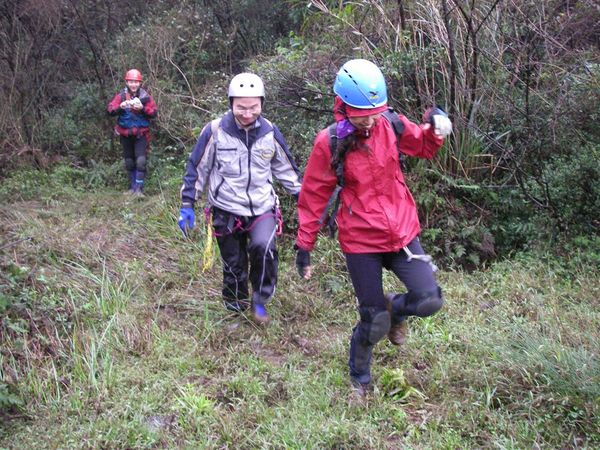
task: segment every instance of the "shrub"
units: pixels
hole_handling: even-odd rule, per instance
[[[554,220],[561,229],[573,234],[599,233],[600,229],[600,186],[597,182],[600,177],[600,167],[598,163],[600,156],[600,145],[591,143],[583,146],[569,155],[562,155],[550,160],[542,172],[543,183],[529,184],[532,194],[539,198],[547,197],[550,203],[551,211]]]
[[[110,142],[109,138],[113,133],[106,111],[106,105],[109,100],[102,98],[100,88],[93,84],[82,84],[76,86],[70,99],[62,105],[47,112],[40,134],[41,146],[50,153],[66,156],[73,160],[84,161],[103,159],[114,157],[110,150]]]

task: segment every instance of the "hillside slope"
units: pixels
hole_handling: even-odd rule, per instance
[[[410,321],[410,341],[400,349],[383,340],[374,353],[374,390],[365,406],[348,402],[347,354],[349,337],[357,316],[352,292],[343,270],[343,259],[334,242],[322,237],[313,255],[316,277],[305,284],[295,274],[290,235],[280,241],[281,274],[277,295],[269,307],[274,321],[265,329],[226,311],[220,304],[220,264],[216,247],[207,256],[203,219],[191,240],[184,240],[176,226],[176,196],[163,193],[135,199],[109,190],[89,193],[71,192],[40,196],[41,200],[16,202],[0,206],[2,297],[0,405],[4,408],[0,428],[0,448],[476,448],[592,448],[600,445],[599,270],[579,262],[575,254],[568,262],[526,254],[478,273],[441,272],[439,276],[448,304],[438,316]],[[391,276],[384,279],[387,289],[402,289]],[[211,257],[212,268],[202,267],[202,258]]]

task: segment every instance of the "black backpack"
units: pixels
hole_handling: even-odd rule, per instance
[[[343,169],[344,160],[336,162],[335,170],[337,181],[336,187],[328,201],[327,205],[321,216],[319,222],[322,226],[326,222],[329,230],[330,237],[334,238],[337,231],[336,218],[340,202],[340,192],[344,185]],[[400,138],[404,130],[404,125],[397,114],[391,107],[381,114],[391,125],[397,137],[397,147],[399,151]],[[328,128],[330,152],[332,161],[337,160],[337,139],[336,130],[337,124],[333,123]],[[399,152],[399,158],[400,164],[403,171],[406,172],[405,155]]]

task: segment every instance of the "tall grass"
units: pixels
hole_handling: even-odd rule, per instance
[[[200,263],[206,241],[201,219],[195,236],[184,240],[175,224],[176,203],[158,193],[135,203],[110,190],[89,198],[20,209],[19,221],[26,220],[35,239],[21,242],[2,255],[2,265],[27,263],[31,271],[14,277],[2,330],[0,397],[4,415],[0,431],[0,447],[13,448],[405,448],[409,449],[472,448],[596,448],[600,443],[598,428],[598,350],[600,317],[597,311],[598,271],[577,255],[560,261],[551,255],[523,255],[475,272],[442,271],[437,274],[446,299],[446,307],[435,317],[409,320],[409,343],[399,348],[382,340],[373,354],[373,390],[364,406],[350,401],[347,364],[349,337],[357,319],[354,297],[337,243],[321,238],[313,254],[314,278],[305,283],[296,276],[291,241],[280,241],[280,280],[276,296],[268,307],[273,319],[268,328],[256,327],[246,315],[237,316],[225,311],[220,302],[220,263],[203,272]],[[79,222],[79,212],[92,203],[106,236]],[[2,216],[0,226],[11,234],[19,227],[12,214]],[[404,289],[392,275],[383,276],[387,292]],[[17,293],[27,288],[22,309],[17,309]],[[73,239],[60,231],[73,229]]]
[[[96,311],[104,318],[112,318],[114,315],[125,311],[135,293],[136,288],[131,286],[129,281],[124,275],[110,274],[107,265],[106,260],[101,260],[101,273],[97,274],[80,263],[74,262],[66,262],[65,264],[72,268],[85,281],[75,287],[82,298],[91,297],[91,304],[84,303],[85,307],[91,307]]]

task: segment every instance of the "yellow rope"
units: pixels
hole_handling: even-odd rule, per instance
[[[206,221],[207,227],[206,225],[205,242],[204,249],[202,259],[202,271],[211,270],[213,263],[213,246],[212,223],[212,215],[209,215]]]

